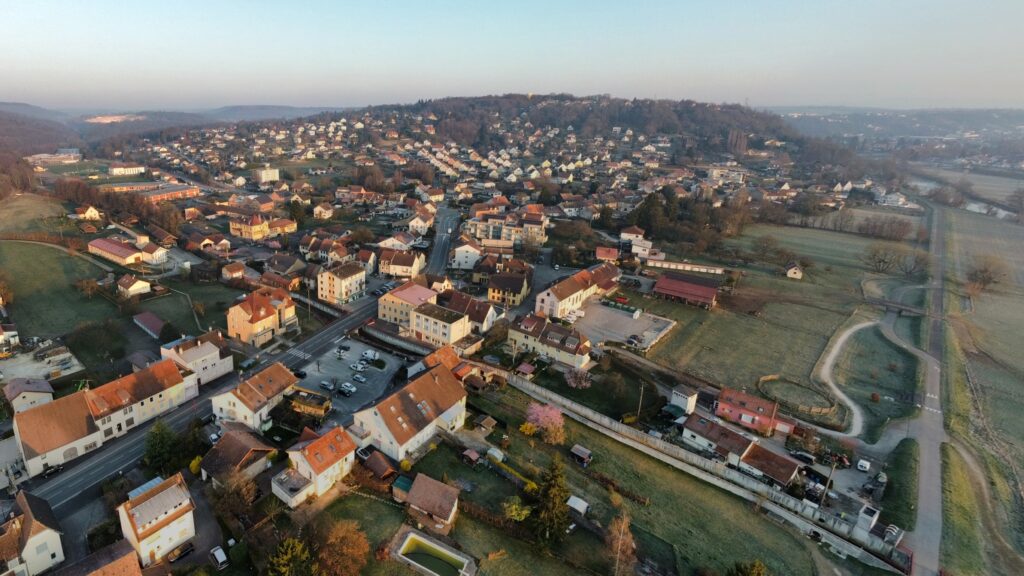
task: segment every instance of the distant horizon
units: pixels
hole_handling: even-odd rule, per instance
[[[79,117],[93,115],[127,113],[178,113],[201,114],[227,108],[247,108],[274,107],[298,109],[312,109],[355,110],[372,107],[412,105],[419,101],[440,100],[450,98],[474,98],[497,97],[515,94],[528,94],[522,91],[499,94],[457,95],[428,98],[419,98],[404,102],[380,102],[358,105],[305,105],[281,103],[235,103],[186,108],[137,107],[139,108],[61,107],[42,106],[32,102],[24,102],[0,100],[0,104],[29,105],[70,116]],[[1024,106],[1016,107],[925,107],[907,108],[853,105],[845,104],[779,104],[781,105],[762,106],[748,105],[750,109],[770,111],[779,114],[802,111],[811,112],[824,109],[839,113],[846,111],[850,113],[867,112],[943,112],[966,111],[1024,111]],[[609,94],[569,94],[562,91],[542,94],[533,94],[537,96],[568,95],[575,98],[585,98],[597,96],[608,96],[612,98],[629,99],[634,98]],[[677,101],[690,100],[709,104],[728,105],[747,105],[742,102],[719,102],[703,101],[690,98],[650,98],[636,97],[640,100],[654,100]]]
[[[7,32],[0,37],[0,99],[65,110],[196,110],[216,108],[216,102],[279,102],[283,105],[360,107],[438,98],[456,94],[566,93],[746,104],[756,109],[807,104],[892,109],[1024,109],[1024,39],[1017,30],[1024,17],[1024,1],[996,0],[980,7],[954,0],[869,0],[853,3],[838,0],[757,2],[643,0],[633,3],[522,0],[511,5],[451,0],[419,3],[310,0],[295,6],[267,0],[209,2],[181,0],[172,7],[154,2],[39,0],[29,3],[8,3],[3,11]]]

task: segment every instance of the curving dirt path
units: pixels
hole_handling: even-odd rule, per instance
[[[851,422],[849,428],[843,432],[824,429],[819,429],[833,436],[846,437],[859,437],[863,431],[864,425],[864,416],[861,407],[847,396],[834,381],[833,376],[834,368],[839,356],[849,338],[859,331],[880,324],[873,320],[859,323],[846,328],[838,337],[827,352],[816,376],[821,381],[825,383],[836,398],[845,405],[851,417]]]

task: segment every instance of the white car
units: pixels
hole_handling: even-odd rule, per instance
[[[353,380],[360,383],[364,383],[368,380],[365,377],[360,374],[357,374],[353,376]]]
[[[871,464],[868,460],[860,459],[857,463],[857,469],[862,472],[867,472],[871,469]]]
[[[365,371],[366,367],[364,365],[356,363],[354,363],[349,366],[353,371],[360,372]]]

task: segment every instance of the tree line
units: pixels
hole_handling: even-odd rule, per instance
[[[160,227],[173,234],[177,234],[180,226],[184,221],[183,214],[171,204],[155,205],[148,202],[141,196],[131,193],[102,192],[80,180],[72,179],[59,179],[54,185],[54,194],[61,199],[70,201],[80,205],[91,205],[111,216],[126,215],[133,215],[146,222]]]

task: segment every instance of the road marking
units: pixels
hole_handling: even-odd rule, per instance
[[[294,348],[287,350],[288,354],[296,356],[302,359],[307,359],[311,358],[311,355]]]

